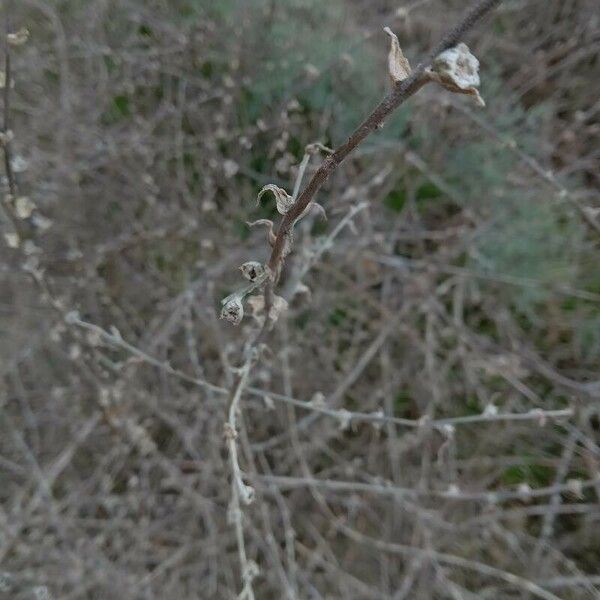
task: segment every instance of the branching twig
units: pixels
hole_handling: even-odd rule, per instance
[[[370,134],[381,126],[387,117],[424,85],[430,81],[425,72],[427,67],[440,53],[456,44],[483,16],[499,4],[501,0],[478,0],[467,13],[461,22],[445,36],[430,54],[425,62],[419,64],[408,78],[398,82],[371,113],[351,135],[347,141],[337,149],[331,156],[327,157],[299,196],[296,202],[284,217],[280,225],[268,264],[274,275],[280,270],[283,259],[285,240],[297,219],[305,210],[323,184],[335,170]],[[273,281],[267,286],[272,294]]]

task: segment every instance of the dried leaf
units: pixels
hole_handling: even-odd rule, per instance
[[[403,54],[402,50],[401,50],[398,38],[389,27],[385,27],[384,30],[386,34],[390,36],[391,40],[390,50],[388,56],[388,72],[393,83],[399,82],[407,78],[411,73],[411,68],[409,62]]]
[[[276,241],[276,237],[273,231],[273,221],[266,219],[260,219],[253,222],[246,222],[248,227],[253,227],[259,225],[264,225],[268,227],[267,238],[270,246],[272,247]]]
[[[311,201],[307,206],[301,214],[296,221],[297,222],[306,216],[313,208],[316,209],[319,214],[324,221],[327,221],[327,215],[325,210],[323,206],[317,202]]]
[[[265,313],[265,301],[263,295],[255,295],[247,298],[247,303],[252,311],[252,315],[261,326],[264,323]],[[269,313],[269,317],[271,324],[274,324],[282,313],[287,309],[288,305],[287,301],[282,297],[275,295]]]
[[[266,192],[271,191],[275,197],[278,212],[284,216],[294,204],[294,199],[283,189],[274,184],[267,184],[259,192],[257,196],[257,203],[260,203],[260,199]]]

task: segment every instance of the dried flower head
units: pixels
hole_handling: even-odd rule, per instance
[[[260,277],[264,274],[265,268],[262,264],[256,261],[249,261],[244,263],[239,267],[244,277],[248,280],[252,282],[256,281]]]
[[[470,51],[467,45],[460,42],[457,46],[448,49],[441,53],[434,59],[431,70],[428,73],[431,79],[435,80],[448,90],[457,93],[472,95],[480,106],[485,106],[485,103],[481,97],[477,88],[480,86],[479,69],[479,61]]]
[[[226,298],[222,302],[222,307],[220,317],[230,322],[235,325],[237,325],[242,321],[244,314],[243,305],[241,299],[237,294]]]

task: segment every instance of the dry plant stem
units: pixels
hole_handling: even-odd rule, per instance
[[[244,483],[239,465],[236,439],[237,413],[241,396],[246,385],[252,362],[252,356],[249,352],[241,372],[229,405],[226,434],[228,450],[232,471],[232,494],[230,511],[235,527],[239,559],[244,587],[239,597],[254,600],[248,560],[245,547],[242,510],[240,504],[240,499],[245,499],[247,504],[249,500],[248,489]]]
[[[482,575],[502,580],[509,584],[545,600],[562,600],[533,582],[509,572],[475,561],[467,560],[455,555],[399,544],[385,542],[371,538],[343,524],[339,524],[337,529],[358,543],[366,543],[382,551],[389,552],[411,557],[418,556],[444,564],[459,567],[469,571],[473,571]]]
[[[419,428],[425,424],[424,420],[385,416],[378,413],[370,413],[342,410],[316,404],[251,386],[246,387],[247,379],[244,383],[245,391],[259,399],[267,395],[275,401],[288,403],[309,411],[316,412],[339,420],[348,419],[352,422],[380,424],[387,423],[410,428]],[[230,395],[230,390],[216,385],[173,368],[169,363],[161,361],[149,355],[117,335],[109,333],[97,325],[83,321],[70,313],[66,319],[68,323],[97,334],[104,341],[112,346],[123,349],[141,361],[185,382],[193,384],[203,389],[222,395]],[[437,419],[426,422],[432,428],[442,428],[447,425],[458,426],[481,423],[495,423],[507,421],[533,421],[542,422],[551,419],[561,420],[573,417],[575,412],[572,408],[552,410],[533,409],[527,412],[515,413],[479,414]]]
[[[395,84],[393,88],[343,145],[336,149],[332,155],[326,158],[298,198],[296,202],[284,217],[280,225],[268,264],[276,280],[282,266],[285,239],[296,221],[313,199],[318,190],[338,166],[374,131],[381,126],[388,116],[429,81],[425,72],[428,65],[442,52],[458,43],[464,34],[474,26],[482,17],[499,4],[502,0],[479,0],[471,8],[460,23],[446,35],[430,54],[425,62],[419,64],[408,78]],[[267,285],[266,294],[266,306],[270,307],[275,281],[270,281]]]
[[[573,494],[573,487],[568,484],[554,485],[525,491],[519,490],[505,490],[474,492],[451,489],[447,490],[423,489],[396,486],[389,483],[368,483],[357,481],[350,481],[300,477],[269,475],[261,475],[252,480],[257,484],[262,484],[266,486],[275,486],[281,491],[286,491],[303,488],[318,488],[333,492],[345,493],[354,492],[397,498],[418,500],[428,498],[441,498],[458,502],[481,502],[490,505],[498,505],[505,502],[524,501],[560,494]],[[582,490],[593,488],[597,482],[597,478],[579,482]]]
[[[13,199],[16,198],[17,192],[16,180],[12,165],[12,150],[10,137],[10,96],[12,73],[11,64],[10,45],[8,42],[8,35],[10,32],[10,3],[8,3],[5,9],[7,12],[5,20],[4,39],[3,47],[5,56],[4,66],[5,74],[5,82],[3,94],[3,115],[2,132],[4,136],[3,150],[4,156],[4,163],[9,192]],[[5,197],[3,199],[3,207],[15,230],[20,235],[22,228]]]

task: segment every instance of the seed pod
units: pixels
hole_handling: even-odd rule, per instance
[[[470,51],[467,45],[460,42],[457,46],[448,49],[441,53],[434,59],[431,70],[428,72],[431,79],[437,82],[450,91],[474,96],[477,102],[481,106],[485,106],[485,103],[481,97],[477,88],[480,86],[479,69],[479,61]]]
[[[260,263],[256,261],[249,261],[244,263],[239,267],[244,277],[248,280],[252,282],[256,281],[264,272],[264,266]]]
[[[243,318],[244,314],[243,305],[239,296],[236,295],[230,296],[223,301],[223,304],[220,317],[230,322],[235,325],[239,324]]]

